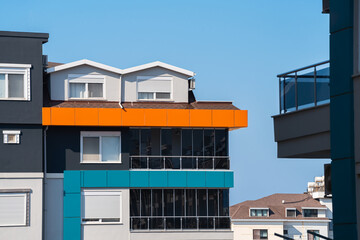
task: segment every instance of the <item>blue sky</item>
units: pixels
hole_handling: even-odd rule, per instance
[[[44,54],[49,55],[49,61],[68,62],[85,58],[120,68],[125,68],[158,60],[196,72],[196,96],[198,100],[232,100],[237,107],[249,110],[249,128],[231,132],[230,145],[231,164],[235,174],[235,188],[231,190],[231,204],[276,193],[300,193],[306,190],[307,182],[323,174],[323,165],[326,160],[277,159],[273,133],[273,126],[271,116],[278,113],[278,85],[276,74],[329,59],[329,41],[328,34],[329,16],[321,14],[321,1],[306,0],[300,1],[278,0],[226,0],[138,1],[105,0],[101,1],[67,1],[14,0],[2,2],[2,9],[7,9],[0,14],[0,30],[47,32],[51,35],[49,41],[44,48]]]

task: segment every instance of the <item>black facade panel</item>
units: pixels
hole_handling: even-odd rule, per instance
[[[48,128],[46,135],[47,141],[46,145],[47,155],[47,173],[63,173],[64,170],[129,170],[129,129],[127,128],[101,127],[102,128],[94,127],[51,127]],[[99,131],[103,132],[110,131],[121,131],[121,163],[107,163],[103,164],[99,163],[80,163],[80,145],[81,131]]]
[[[0,32],[0,63],[31,64],[30,75],[30,101],[0,100],[0,113],[0,123],[27,124],[42,124],[43,86],[43,77],[42,54],[42,44],[47,41],[48,34],[21,33],[9,32]]]
[[[0,172],[43,172],[43,165],[42,156],[43,158],[42,145],[43,140],[42,135],[42,125],[17,125],[13,124],[9,125],[4,124],[0,124],[0,133],[1,137],[0,146]],[[21,131],[19,144],[5,144],[3,140],[3,130],[19,130]]]

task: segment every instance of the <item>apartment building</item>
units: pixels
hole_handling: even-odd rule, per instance
[[[126,69],[121,69],[88,60],[84,60],[63,64],[43,61],[41,45],[47,41],[48,34],[0,32],[0,47],[12,53],[0,62],[0,93],[4,97],[0,101],[1,111],[10,113],[0,115],[0,125],[5,139],[1,145],[0,190],[0,220],[0,239],[116,239],[120,237],[128,239],[233,239],[233,234],[230,228],[229,205],[229,190],[234,184],[233,173],[230,169],[229,144],[229,132],[247,126],[247,111],[238,109],[230,102],[197,101],[194,94],[195,84],[194,72],[160,62],[155,62]],[[22,95],[15,91],[21,85]],[[33,57],[22,59],[18,56]],[[19,47],[24,40],[24,48]]]
[[[331,184],[334,212],[334,239],[360,239],[360,200],[360,153],[358,149],[360,137],[359,125],[360,113],[359,109],[360,99],[359,75],[360,71],[359,49],[360,36],[359,21],[360,5],[358,0],[323,0],[323,13],[330,13],[330,61],[323,62],[278,75],[279,79],[279,98],[280,114],[273,116],[275,136],[278,148],[278,158],[315,158],[331,159]]]

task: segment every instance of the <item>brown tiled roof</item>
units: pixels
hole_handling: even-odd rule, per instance
[[[49,62],[48,63],[47,69],[48,68],[50,68],[55,67],[61,65],[63,65],[63,63]]]
[[[141,108],[162,109],[210,109],[233,110],[238,110],[238,108],[233,105],[232,102],[212,102],[204,102],[182,103],[157,102],[126,102],[121,104],[126,108]],[[52,107],[73,108],[120,108],[119,102],[97,101],[44,101],[44,107]]]
[[[302,212],[302,207],[307,207],[324,208],[325,206],[320,204],[320,202],[314,199],[308,194],[274,194],[257,200],[247,201],[234,205],[230,207],[230,215],[232,219],[301,219],[316,220],[314,219],[322,220],[326,220],[329,218],[317,218],[303,217]],[[269,217],[250,217],[249,212],[250,208],[269,208],[270,212]],[[297,214],[296,218],[292,217],[287,217],[285,212],[286,208],[297,208]]]

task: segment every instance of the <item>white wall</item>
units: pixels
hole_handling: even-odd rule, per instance
[[[174,231],[175,232],[167,231],[152,231],[150,232],[131,232],[130,237],[131,240],[145,240],[143,239],[150,240],[208,240],[206,239],[213,240],[232,240],[233,238],[233,232],[231,231],[180,231],[182,232]]]
[[[126,240],[131,238],[129,236],[130,232],[130,228],[129,224],[130,218],[130,213],[129,209],[130,204],[129,195],[129,189],[115,189],[122,192],[122,220],[123,220],[121,224],[112,224],[96,225],[94,224],[82,225],[82,232],[83,240],[88,240],[111,239],[122,239]]]
[[[9,240],[37,240],[42,239],[42,235],[43,199],[42,190],[43,192],[43,184],[42,173],[0,173],[0,189],[4,190],[7,189],[31,189],[30,196],[30,217],[29,226],[14,227],[0,227],[0,239]]]
[[[279,237],[274,236],[274,233],[283,234],[283,222],[269,222],[261,221],[257,222],[253,221],[250,221],[246,222],[232,222],[232,229],[234,232],[234,240],[253,240],[253,230],[256,229],[267,229],[268,231],[268,239],[271,240],[279,240]]]
[[[45,187],[45,217],[44,221],[45,233],[45,240],[63,240],[63,174],[47,174],[48,176]]]
[[[123,75],[122,78],[122,102],[133,102],[137,101],[137,92],[136,88],[137,76],[143,76],[160,77],[158,76],[167,77],[173,77],[173,98],[174,102],[188,102],[188,77],[182,74],[169,70],[159,67],[152,68]]]
[[[91,74],[100,75],[105,75],[106,99],[108,101],[119,101],[120,97],[120,75],[115,73],[110,72],[100,69],[86,65],[80,66],[64,70],[58,72],[54,72],[50,74],[50,85],[51,89],[50,94],[52,100],[56,100],[65,101],[65,87],[68,83],[68,74],[82,74],[87,75]]]
[[[303,240],[307,240],[307,231],[310,230],[318,230],[321,235],[328,237],[328,222],[324,222],[316,221],[318,222],[308,221],[300,221],[298,222],[285,222],[284,225],[284,229],[288,229],[288,236],[295,239],[295,240],[299,239]]]

